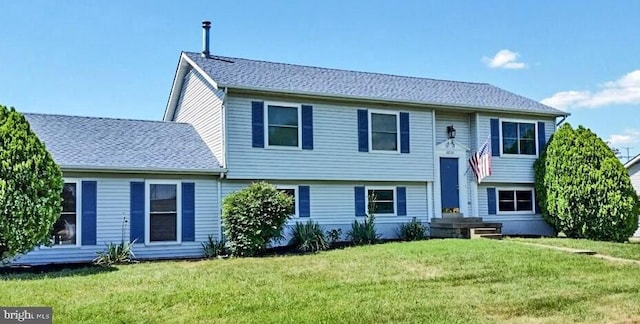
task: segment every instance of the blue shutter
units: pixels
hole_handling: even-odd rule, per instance
[[[97,185],[96,181],[82,181],[82,204],[81,208],[82,212],[81,216],[82,218],[81,231],[81,245],[96,245],[97,215]]]
[[[546,145],[545,122],[538,122],[538,155],[542,154],[542,152],[544,149]]]
[[[398,187],[396,188],[397,196],[397,215],[400,216],[405,216],[407,215],[406,208],[406,187]]]
[[[299,186],[298,189],[298,199],[299,217],[310,217],[310,187],[308,186]]]
[[[494,188],[487,188],[487,196],[488,210],[488,214],[493,215],[497,214],[496,213],[496,189]]]
[[[368,147],[368,111],[364,109],[358,109],[357,114],[358,122],[357,120],[358,132],[358,147],[360,152],[368,152],[369,148]]]
[[[258,102],[254,101],[252,104],[252,147],[264,147],[264,102]]]
[[[313,110],[312,106],[308,105],[302,105],[301,109],[302,109],[301,113],[302,125],[302,149],[306,149],[313,150]]]
[[[400,112],[399,116],[400,120],[400,149],[401,153],[410,153],[410,134],[409,117],[409,113]]]
[[[181,205],[182,213],[182,241],[195,241],[195,183],[188,183],[184,182],[186,183],[182,183],[182,207]]]
[[[535,208],[534,210],[536,214],[541,214],[541,210],[540,201],[537,194],[537,191],[534,190],[535,199],[534,204]]]
[[[145,182],[130,182],[130,240],[132,243],[135,239],[137,243],[145,243]]]
[[[499,124],[499,119],[491,119],[490,122],[491,136],[492,156],[499,156],[500,154],[500,145]]]
[[[366,216],[366,206],[365,191],[365,187],[356,187],[354,188],[355,198],[355,215],[358,216]]]

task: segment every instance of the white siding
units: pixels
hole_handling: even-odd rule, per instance
[[[520,156],[514,157],[492,156],[492,175],[482,181],[487,182],[531,183],[534,183],[534,175],[533,164],[537,158],[536,156]],[[555,119],[543,118],[537,118],[528,116],[508,115],[481,115],[479,122],[479,141],[483,142],[489,137],[491,132],[490,125],[490,119],[496,118],[520,119],[538,123],[540,121],[545,123],[545,130],[546,142],[548,142],[552,134],[555,130]]]
[[[256,148],[252,147],[251,102],[264,100],[261,98],[244,98],[229,96],[227,102],[228,110],[228,166],[230,179],[287,179],[332,180],[395,181],[432,181],[433,174],[432,116],[429,110],[402,109],[397,107],[389,108],[393,111],[405,111],[410,113],[410,154],[387,154],[358,151],[357,110],[371,107],[352,106],[329,104],[317,102],[293,102],[301,104],[309,104],[313,106],[313,114],[314,150],[291,150]],[[286,98],[275,98],[276,101],[287,101]],[[385,109],[376,106],[374,109]]]
[[[630,177],[631,182],[634,188],[640,197],[640,163],[635,163],[637,164],[632,165],[628,170]]]
[[[211,86],[199,73],[192,69],[185,76],[173,120],[177,122],[183,122],[192,124],[219,162],[225,165],[224,156],[223,129],[223,118],[222,107],[224,94],[222,91]]]
[[[39,248],[19,258],[14,264],[35,264],[73,262],[85,262],[90,261],[96,256],[96,252],[104,250],[106,243],[119,243],[123,238],[122,231],[123,217],[128,218],[124,231],[124,240],[129,241],[130,211],[130,181],[144,181],[144,178],[128,178],[106,177],[102,178],[86,177],[80,180],[97,180],[97,229],[96,236],[97,242],[95,246]],[[217,181],[210,179],[184,179],[183,182],[195,182],[195,242],[184,242],[180,245],[150,246],[140,243],[134,244],[134,252],[137,258],[145,259],[201,257],[202,253],[200,242],[205,241],[210,234],[219,239],[219,219],[217,191]],[[163,179],[158,177],[154,179]]]
[[[380,216],[375,219],[379,232],[388,238],[396,238],[395,228],[402,223],[409,222],[414,217],[424,223],[428,221],[427,183],[401,182],[388,183],[378,182],[307,181],[298,182],[283,181],[269,181],[275,185],[307,185],[310,189],[310,217],[296,218],[292,219],[288,222],[289,226],[294,225],[296,221],[306,222],[308,220],[318,221],[326,230],[334,228],[342,228],[344,235],[354,220],[362,221],[364,217],[355,217],[355,201],[354,186],[402,186],[406,187],[407,216]],[[228,181],[222,182],[222,193],[224,197],[235,191],[245,188],[251,182],[245,181]]]
[[[631,182],[639,197],[640,195],[640,163],[635,163],[637,164],[632,165],[628,170],[630,177]],[[635,231],[634,237],[640,237],[640,220],[639,223],[639,227],[636,232]]]

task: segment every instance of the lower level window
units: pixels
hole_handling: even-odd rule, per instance
[[[173,242],[178,241],[178,184],[149,184],[150,199],[149,218],[149,238],[150,242]]]
[[[290,214],[294,217],[298,216],[297,215],[296,200],[296,187],[278,187],[278,189],[277,190],[282,192],[290,196],[291,197],[293,202],[291,207]]]
[[[395,214],[395,189],[391,188],[369,188],[367,191],[367,204],[368,212],[372,213],[376,215],[385,215],[383,214],[391,215]]]
[[[532,189],[517,189],[513,190],[498,190],[498,212],[533,212],[534,204],[534,197]]]
[[[62,197],[63,201],[62,206],[62,211],[60,216],[53,226],[51,240],[53,245],[76,245],[78,242],[77,238],[78,218],[77,207],[78,209],[77,192],[78,187],[77,183],[72,182],[68,182],[63,185]]]

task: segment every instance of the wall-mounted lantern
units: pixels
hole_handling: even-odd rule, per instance
[[[454,139],[456,136],[456,131],[453,125],[449,126],[447,126],[447,130],[448,138],[450,139]]]

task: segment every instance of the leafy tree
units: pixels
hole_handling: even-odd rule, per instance
[[[224,199],[222,219],[227,243],[231,253],[236,256],[254,256],[260,251],[265,249],[270,241],[276,239],[281,239],[285,223],[290,218],[293,204],[292,198],[284,192],[279,191],[272,185],[265,182],[257,182],[244,189],[231,194]]]
[[[638,227],[638,198],[631,184],[628,173],[609,147],[595,134],[581,126],[574,130],[567,122],[553,135],[546,149],[535,163],[536,189],[543,216],[556,231],[565,233],[568,237],[612,241],[626,241]]]
[[[62,175],[60,168],[55,163],[43,144],[31,129],[25,118],[14,109],[0,105],[0,260],[5,262],[18,254],[29,252],[36,246],[49,244],[50,233],[54,222],[58,219],[61,209]]]

